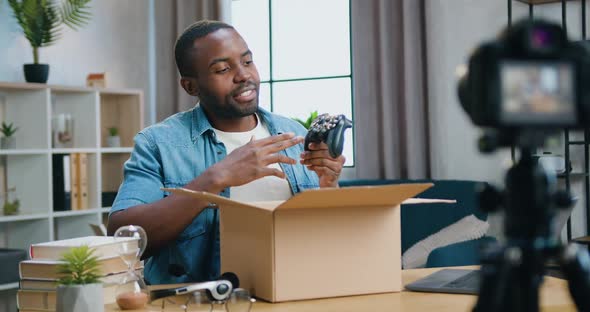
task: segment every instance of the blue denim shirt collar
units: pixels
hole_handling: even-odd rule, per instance
[[[213,128],[208,119],[201,105],[197,104],[197,105],[193,110],[193,118],[191,134],[192,140],[194,142],[207,131],[213,131]]]

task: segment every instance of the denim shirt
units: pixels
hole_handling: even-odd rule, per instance
[[[176,114],[159,123],[142,130],[134,137],[135,145],[130,158],[124,165],[124,180],[109,214],[134,206],[154,202],[166,197],[170,194],[161,190],[162,187],[171,188],[184,186],[203,173],[206,169],[226,156],[225,145],[215,138],[213,129],[200,105],[196,105],[193,109]],[[205,208],[177,238],[161,249],[146,261],[144,273],[146,281],[151,284],[198,282],[217,278],[220,273],[220,258],[219,217],[218,210],[213,208]],[[318,188],[319,184],[317,175],[300,164],[290,165],[280,164],[286,176],[293,194],[308,188]],[[271,135],[290,132],[303,136],[307,133],[305,128],[293,120],[259,109],[258,116],[267,127]],[[300,144],[280,152],[298,161],[304,145]],[[219,195],[230,197],[229,187]]]

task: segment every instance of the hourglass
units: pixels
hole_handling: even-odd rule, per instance
[[[141,274],[137,274],[135,270],[136,265],[144,251],[147,245],[147,235],[142,227],[135,225],[127,225],[119,228],[114,235],[115,239],[122,239],[117,250],[119,255],[127,266],[127,272],[118,285],[116,292],[116,301],[119,307],[124,310],[142,308],[148,301],[149,297],[149,293]]]

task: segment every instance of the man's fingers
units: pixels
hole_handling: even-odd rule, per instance
[[[297,164],[297,160],[294,159],[279,153],[275,153],[268,156],[264,159],[264,164],[267,165],[274,163]]]
[[[268,153],[276,153],[280,151],[296,145],[302,143],[304,140],[304,138],[300,136],[296,136],[286,140],[278,141],[264,147],[264,150]]]
[[[310,165],[312,166],[308,166],[308,169],[316,172],[320,177],[324,176],[325,177],[332,177],[335,179],[337,179],[339,177],[339,173],[334,171],[328,167],[320,166],[316,166]]]
[[[327,158],[333,160],[337,160],[330,156],[329,152],[326,148],[326,150],[319,150],[307,151],[303,152],[300,156],[301,156],[302,160],[308,160],[322,158]]]
[[[308,148],[313,151],[316,150],[328,150],[328,146],[325,142],[313,143],[313,142],[308,144]]]
[[[291,139],[295,137],[294,133],[288,132],[290,133],[285,133],[277,135],[267,137],[256,141],[255,143],[259,146],[266,146],[275,143]]]
[[[309,159],[301,162],[305,165],[317,167],[324,167],[328,168],[333,172],[339,174],[341,170],[342,166],[339,162],[338,160],[332,160],[325,158],[316,158],[312,159]]]
[[[284,179],[286,178],[285,173],[281,170],[274,168],[261,168],[259,171],[259,177],[271,176],[275,176],[279,178]]]
[[[344,164],[346,160],[346,158],[342,155],[341,155],[336,158],[332,158],[328,150],[317,150],[313,151],[306,151],[300,154],[301,159],[301,163],[304,163],[308,160],[316,159],[320,158],[324,158]]]

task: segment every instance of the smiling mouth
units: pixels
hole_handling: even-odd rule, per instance
[[[249,102],[255,99],[257,94],[257,91],[254,89],[249,89],[241,92],[234,96],[233,97],[236,101],[242,103]]]

